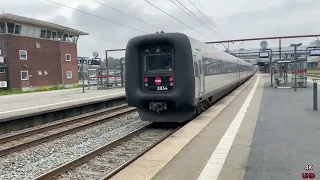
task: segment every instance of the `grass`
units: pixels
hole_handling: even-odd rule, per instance
[[[81,84],[77,84],[72,87],[59,86],[59,85],[51,87],[43,87],[33,90],[28,90],[24,91],[20,90],[12,90],[4,89],[0,89],[0,96],[7,95],[21,94],[37,92],[51,91],[64,89],[81,88],[82,86]]]
[[[320,71],[318,70],[308,70],[308,74],[319,74],[320,76]]]

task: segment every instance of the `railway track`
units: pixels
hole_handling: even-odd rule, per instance
[[[11,153],[20,150],[36,145],[40,144],[53,139],[70,134],[95,125],[111,120],[111,119],[131,112],[137,108],[130,107],[125,104],[105,110],[100,110],[96,112],[93,112],[71,118],[66,121],[62,121],[51,125],[42,127],[35,129],[12,135],[5,137],[0,138],[0,157]]]
[[[36,178],[37,180],[60,179],[84,179],[88,180],[99,179],[108,179],[120,171],[145,153],[161,142],[183,126],[174,125],[175,127],[169,127],[162,128],[156,127],[155,123],[150,123],[150,124],[129,133],[116,140],[97,149],[88,153],[81,157],[54,169]]]

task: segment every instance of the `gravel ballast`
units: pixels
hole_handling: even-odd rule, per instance
[[[134,112],[115,119],[91,128],[72,134],[63,137],[52,141],[29,148],[25,150],[13,153],[6,156],[0,157],[0,179],[32,179],[52,169],[79,157],[116,139],[149,123],[140,120],[137,112]]]

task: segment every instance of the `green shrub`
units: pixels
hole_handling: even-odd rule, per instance
[[[76,84],[78,85],[74,85],[73,88],[81,88],[83,86],[80,84]]]
[[[35,92],[48,91],[49,91],[49,88],[47,87],[41,87],[37,89],[36,88]]]

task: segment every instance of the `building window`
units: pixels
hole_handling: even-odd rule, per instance
[[[46,39],[51,39],[51,30],[47,30],[46,35]]]
[[[0,73],[5,73],[5,68],[4,67],[0,67]]]
[[[25,50],[19,50],[19,55],[21,60],[27,60],[27,51]]]
[[[7,22],[8,33],[11,34],[16,34],[20,35],[21,33],[21,25],[9,22]]]
[[[2,33],[6,33],[6,22],[0,22],[0,35]]]
[[[72,79],[72,71],[67,71],[67,79]]]
[[[15,24],[15,27],[14,34],[16,34],[20,35],[21,33],[21,25]]]
[[[69,35],[68,42],[73,42],[74,40],[74,36],[73,35]]]
[[[76,44],[79,38],[78,34],[76,37],[75,35],[75,41],[74,41]]]
[[[21,80],[29,80],[29,78],[28,71],[20,71],[21,75]]]
[[[63,41],[65,42],[69,41],[68,40],[69,35],[67,34],[63,34]]]
[[[71,54],[66,54],[65,57],[66,57],[66,61],[71,61]]]
[[[55,40],[56,40],[57,34],[57,32],[56,31],[52,31],[52,38],[50,39]]]
[[[45,29],[41,29],[40,39],[41,38],[45,38],[46,36],[46,30]]]
[[[62,39],[63,33],[62,32],[58,32],[57,35],[57,36],[56,40],[61,41]]]
[[[14,30],[15,24],[10,22],[7,22],[8,33],[10,34],[14,34]]]

